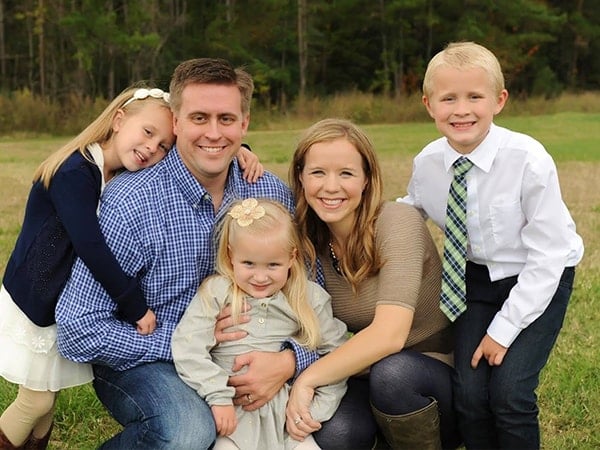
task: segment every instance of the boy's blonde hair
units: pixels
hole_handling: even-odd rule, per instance
[[[361,156],[364,173],[367,182],[359,205],[356,211],[356,222],[349,236],[344,257],[341,261],[341,270],[351,286],[355,295],[358,291],[358,287],[363,280],[378,273],[382,265],[382,262],[375,243],[375,225],[382,202],[383,192],[382,175],[373,144],[365,133],[353,123],[343,119],[330,118],[319,121],[306,130],[296,148],[289,171],[289,182],[293,192],[296,204],[296,219],[303,244],[310,262],[313,275],[315,274],[317,253],[315,249],[327,249],[331,236],[328,226],[318,216],[307,203],[300,178],[305,165],[306,155],[314,144],[344,139],[353,145]]]
[[[249,220],[250,223],[242,222],[226,213],[220,229],[216,262],[216,272],[232,281],[231,290],[231,301],[232,317],[236,324],[242,311],[246,295],[234,282],[234,275],[229,250],[229,246],[234,247],[236,239],[253,239],[260,237],[271,236],[281,238],[276,241],[277,245],[283,244],[285,250],[293,260],[289,272],[288,278],[282,290],[298,320],[300,331],[294,338],[300,343],[312,349],[316,348],[320,341],[320,335],[318,321],[309,301],[306,297],[308,279],[299,235],[289,211],[278,202],[266,199],[258,199],[256,207],[264,209],[264,214],[257,218]],[[242,200],[231,205],[230,212],[237,206],[242,205]]]
[[[137,114],[142,109],[147,102],[153,102],[170,110],[170,104],[163,98],[157,98],[149,96],[141,101],[133,101],[125,104],[134,97],[135,90],[146,87],[139,85],[127,88],[116,97],[103,111],[97,118],[75,137],[60,148],[41,163],[34,173],[33,182],[41,181],[47,190],[52,178],[61,166],[73,153],[78,152],[91,162],[94,162],[87,153],[86,148],[89,144],[96,143],[103,144],[109,141],[113,135],[113,122],[118,111],[123,110],[126,116],[128,113]]]
[[[445,49],[436,54],[430,61],[426,70],[423,82],[423,95],[430,96],[434,89],[433,80],[433,76],[436,70],[440,67],[448,67],[460,70],[479,68],[483,69],[488,75],[493,87],[495,93],[499,95],[505,87],[505,82],[500,63],[494,54],[486,48],[473,42],[455,42],[447,45]]]

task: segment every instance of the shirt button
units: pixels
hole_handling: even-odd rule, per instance
[[[264,324],[265,323],[265,319],[263,318],[259,318],[258,322],[261,324]]]
[[[267,306],[266,302],[262,302],[264,303],[261,303],[261,307],[266,308]]]

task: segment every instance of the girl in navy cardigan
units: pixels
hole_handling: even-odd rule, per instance
[[[59,390],[89,382],[92,378],[91,365],[73,363],[63,358],[57,351],[54,312],[57,299],[68,278],[76,255],[83,260],[97,280],[118,304],[118,314],[121,319],[132,324],[142,334],[152,333],[156,325],[154,313],[148,308],[137,280],[133,274],[124,273],[105,241],[97,219],[98,202],[105,184],[122,170],[136,171],[157,164],[172,147],[174,139],[168,93],[156,88],[152,89],[131,87],[119,94],[98,117],[77,136],[45,160],[35,172],[21,231],[6,268],[0,293],[0,376],[20,386],[17,396],[0,417],[0,448],[16,448],[26,443],[27,448],[46,448],[52,428],[55,399]],[[245,148],[239,156],[247,178],[254,179],[263,172],[258,158]]]

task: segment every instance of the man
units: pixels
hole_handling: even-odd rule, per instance
[[[179,378],[172,363],[171,334],[204,277],[212,273],[214,259],[213,228],[233,200],[248,197],[267,197],[280,201],[291,210],[293,202],[289,189],[280,179],[266,172],[254,185],[243,180],[238,163],[234,158],[248,129],[253,82],[247,73],[219,59],[193,59],[182,63],[175,69],[170,86],[176,144],[163,161],[152,168],[140,172],[122,174],[107,187],[102,202],[99,219],[108,243],[126,272],[139,278],[148,305],[156,313],[157,329],[150,335],[144,336],[115,316],[114,302],[93,278],[83,263],[78,259],[56,309],[59,347],[62,354],[73,361],[93,363],[95,377],[94,387],[99,398],[124,430],[103,444],[101,448],[188,449],[207,449],[215,439],[215,427],[210,410],[201,398]],[[236,402],[259,408],[293,375],[295,364],[293,352],[276,353],[252,352],[235,365],[248,365],[247,380],[263,380],[260,390],[256,381],[241,388]]]

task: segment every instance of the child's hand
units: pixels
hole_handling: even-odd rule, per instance
[[[156,327],[156,317],[154,313],[149,308],[144,316],[136,322],[137,327],[136,328],[138,332],[143,335],[147,335],[152,333]]]
[[[235,409],[233,405],[215,405],[211,407],[212,412],[215,422],[217,431],[220,436],[227,436],[234,432],[237,426],[237,418],[235,413]]]
[[[495,341],[487,334],[486,334],[475,351],[472,358],[471,365],[473,369],[477,368],[481,358],[484,357],[490,366],[497,366],[501,365],[508,349]]]
[[[240,166],[244,171],[244,178],[246,181],[254,183],[264,174],[264,167],[260,162],[258,156],[243,145],[239,149],[237,156],[238,162]]]

